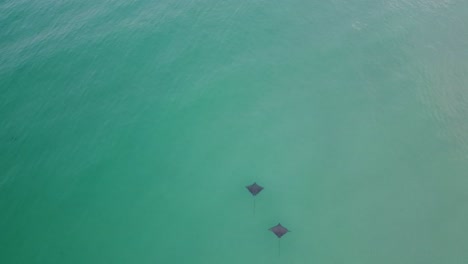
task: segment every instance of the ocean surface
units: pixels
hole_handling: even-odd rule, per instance
[[[346,264],[467,264],[468,247],[468,0],[411,0],[243,1],[188,0],[132,1],[0,0],[0,264],[150,263],[171,264],[341,263]],[[279,223],[292,230],[281,239],[280,253],[276,236],[267,229]],[[257,181],[264,189],[255,200],[245,187]]]

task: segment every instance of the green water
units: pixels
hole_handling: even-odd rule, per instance
[[[222,1],[206,0],[184,1],[121,1],[0,0],[0,263],[116,263],[207,264],[252,263],[467,264],[468,252],[468,0],[434,0]],[[281,257],[278,256],[278,240],[268,229],[279,222],[293,231],[281,238]],[[266,189],[256,198],[256,211],[253,215],[253,199],[244,187],[256,181]]]

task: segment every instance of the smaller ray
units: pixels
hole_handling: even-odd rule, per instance
[[[253,211],[255,216],[255,214],[256,203],[255,196],[258,194],[264,189],[263,187],[259,185],[255,182],[251,185],[247,186],[246,187],[250,193],[254,196],[254,206]]]
[[[253,196],[255,196],[263,190],[264,188],[259,185],[258,184],[254,182],[252,185],[246,186],[246,187]]]

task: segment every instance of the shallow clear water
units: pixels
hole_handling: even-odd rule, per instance
[[[267,263],[425,263],[465,263],[467,258],[468,206],[468,33],[467,29],[468,1],[446,0],[213,1],[209,0],[183,1],[40,1],[0,0],[0,263]],[[278,257],[278,239],[266,229],[280,222],[293,231],[281,238],[281,257]],[[245,186],[255,181],[266,188],[256,199],[256,214]]]

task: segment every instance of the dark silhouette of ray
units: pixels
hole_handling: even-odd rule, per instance
[[[252,185],[246,186],[246,187],[249,191],[254,197],[254,213],[255,215],[255,211],[256,203],[255,196],[263,190],[264,188],[259,185],[258,184],[254,182]]]
[[[246,187],[253,196],[255,196],[263,190],[263,189],[265,189],[256,183],[251,184],[253,185],[246,186]]]
[[[278,254],[280,257],[280,245],[281,237],[285,235],[286,233],[290,232],[287,228],[283,227],[279,222],[279,224],[269,229],[271,231],[278,237]]]

